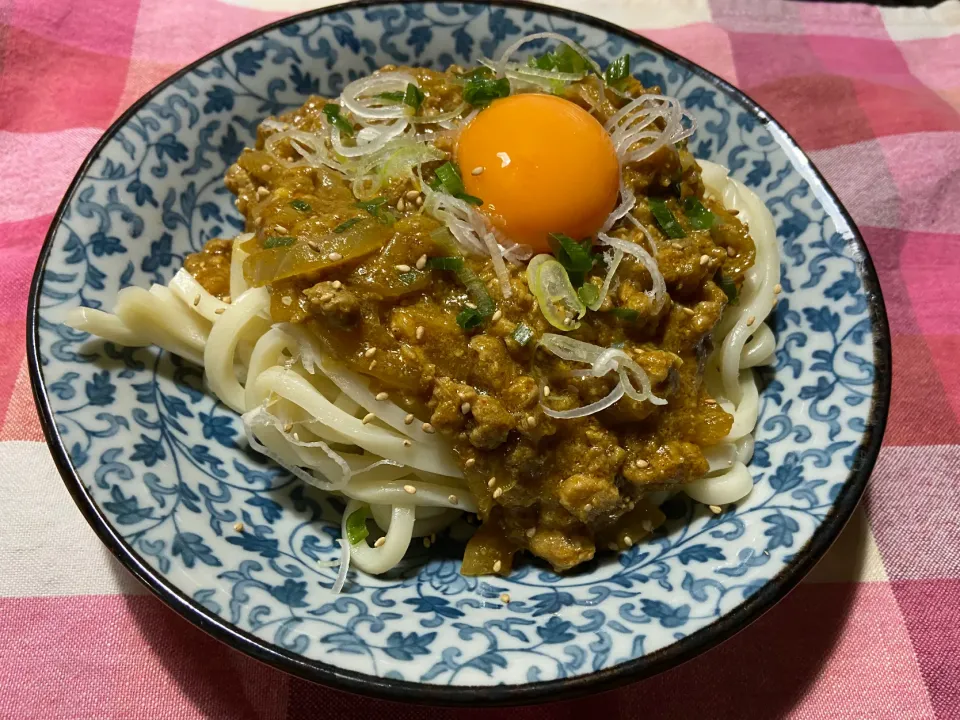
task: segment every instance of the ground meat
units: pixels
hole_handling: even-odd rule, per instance
[[[620,494],[612,479],[578,473],[569,476],[561,482],[557,494],[560,502],[566,510],[583,522],[587,522],[598,514],[607,513],[615,508],[620,499]]]
[[[354,326],[360,320],[360,302],[354,294],[337,282],[324,281],[302,291],[309,302],[311,310],[314,314],[326,316],[342,327],[347,328]]]
[[[225,239],[215,239],[208,242],[200,252],[187,255],[184,261],[184,269],[191,274],[203,288],[213,295],[221,299],[227,298],[230,294],[230,270],[233,240]]]
[[[469,441],[474,447],[489,450],[499,447],[506,439],[509,432],[514,426],[513,417],[506,411],[498,400],[488,395],[480,395],[472,405],[472,413],[474,424],[469,433]]]
[[[469,346],[476,354],[476,359],[471,370],[471,378],[475,386],[491,391],[501,391],[509,385],[512,380],[520,374],[520,369],[510,356],[503,342],[500,338],[487,335],[477,335],[470,340]]]
[[[537,528],[534,536],[529,539],[528,546],[531,552],[549,562],[554,569],[558,571],[567,570],[581,563],[592,559],[595,552],[594,542],[586,532],[547,528],[543,529]]]
[[[440,377],[435,379],[432,397],[428,404],[433,410],[430,421],[436,430],[445,435],[453,435],[460,432],[465,426],[467,421],[466,416],[469,412],[471,403],[477,399],[477,392],[472,386],[457,382],[447,377]]]
[[[700,447],[694,443],[672,440],[658,445],[655,440],[631,445],[631,451],[623,465],[622,472],[624,478],[644,491],[660,490],[682,485],[705,474],[709,467]]]

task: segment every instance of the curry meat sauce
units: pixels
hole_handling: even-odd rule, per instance
[[[701,380],[712,334],[729,297],[718,284],[720,272],[739,287],[754,258],[754,245],[744,226],[724,207],[705,198],[698,166],[685,146],[668,148],[624,171],[639,200],[633,215],[652,232],[669,297],[659,313],[652,312],[650,274],[628,255],[617,272],[618,282],[598,312],[589,312],[569,337],[606,347],[622,347],[648,373],[655,393],[669,401],[661,408],[625,397],[607,410],[582,419],[556,420],[544,414],[539,404],[539,383],[550,387],[550,406],[561,411],[599,400],[612,390],[617,377],[571,378],[568,371],[585,367],[537,350],[537,338],[555,329],[546,321],[528,287],[524,266],[509,265],[512,297],[503,298],[490,261],[468,257],[467,262],[485,284],[500,313],[474,330],[463,330],[455,320],[470,298],[451,272],[416,268],[420,258],[450,255],[430,237],[441,224],[421,212],[414,186],[405,181],[384,188],[375,215],[358,206],[346,179],[330,168],[288,167],[301,158],[283,141],[276,156],[263,150],[271,129],[260,127],[257,148],[245,150],[225,178],[254,237],[246,243],[245,277],[255,286],[269,286],[273,320],[300,323],[312,330],[331,354],[368,378],[374,391],[389,391],[390,399],[449,439],[479,506],[481,526],[467,546],[462,570],[469,575],[510,572],[515,552],[526,549],[562,572],[593,558],[597,548],[622,549],[650,534],[665,518],[647,493],[677,489],[708,471],[703,449],[726,436],[733,421],[707,394]],[[216,239],[186,261],[186,267],[211,292],[223,298],[229,291],[229,243]],[[440,112],[461,101],[457,75],[410,68],[427,95],[422,112]],[[571,86],[566,98],[593,110],[602,123],[624,102],[589,80]],[[685,239],[670,239],[662,233],[642,198],[663,198],[685,229]],[[277,119],[305,131],[319,131],[325,98],[313,97],[299,109]],[[710,231],[692,228],[679,205],[688,195],[698,197],[717,219]],[[452,153],[455,137],[440,131],[435,146]],[[644,237],[629,225],[613,234],[643,244]],[[606,269],[599,263],[587,280],[600,286]],[[522,324],[534,331],[526,343],[514,331]],[[635,80],[628,88],[633,97],[645,91]],[[423,167],[427,178],[439,163]]]

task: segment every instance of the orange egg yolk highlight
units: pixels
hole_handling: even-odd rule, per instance
[[[591,236],[599,230],[617,202],[619,183],[619,164],[610,136],[595,118],[574,103],[555,96],[540,94],[520,94],[497,100],[477,115],[461,133],[457,147],[457,159],[467,193],[484,200],[481,209],[510,240],[531,245],[535,251],[549,251],[548,234],[554,232],[564,233],[578,240]]]

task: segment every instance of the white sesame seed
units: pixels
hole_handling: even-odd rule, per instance
[[[593,508],[592,504],[588,503],[583,506],[583,511],[586,513],[590,513],[593,509]]]
[[[412,424],[414,420],[415,419],[413,414],[407,414],[404,419],[404,424],[408,425]]]
[[[649,466],[649,462],[643,459],[637,459],[635,463],[637,467],[641,468],[645,468]]]
[[[292,431],[293,427],[293,423],[289,422],[285,424],[283,428],[284,432],[289,433]]]
[[[193,302],[193,306],[198,306],[201,300],[201,295],[197,294],[194,299]]]
[[[269,172],[271,168],[272,167],[268,164],[263,164],[260,168],[262,172]]]
[[[673,242],[672,244],[671,242],[671,247],[676,250],[681,251],[683,250],[683,246],[679,243],[677,242]]]
[[[332,252],[327,255],[327,259],[333,262],[338,261],[342,259],[342,255],[336,252]]]
[[[402,213],[405,209],[405,203],[403,199],[404,198],[399,198],[396,204],[396,209]]]
[[[500,560],[496,560],[493,565],[493,572],[498,573],[502,568],[502,563]]]
[[[376,366],[377,364],[377,360],[373,359],[371,362],[368,369],[372,371]]]
[[[419,208],[423,203],[423,197],[424,196],[420,195],[415,199],[415,203]]]
[[[408,484],[403,486],[403,490],[407,493],[412,495],[416,493],[417,491],[416,487]]]
[[[459,500],[459,499],[456,495],[452,494],[448,496],[448,502],[449,502],[454,505],[458,504]]]
[[[236,522],[233,527],[236,532],[242,532],[244,529],[244,524],[241,522]]]
[[[714,505],[709,505],[709,508],[711,512],[715,514],[719,514],[722,512],[722,508],[720,506]]]
[[[472,309],[476,309],[477,308],[476,304],[475,304],[471,302],[465,302],[464,305],[468,308]]]
[[[774,286],[773,290],[774,294],[780,294],[782,291],[782,287],[779,283]]]
[[[503,489],[499,487],[498,487],[494,490],[493,494],[493,498],[496,499],[502,496],[503,494]]]
[[[269,194],[269,190],[263,186],[258,186],[256,193],[259,199]]]
[[[375,396],[375,400],[382,401],[386,400],[389,398],[389,394],[384,391],[379,393]]]
[[[649,533],[653,531],[654,527],[652,522],[646,519],[641,522],[644,531]]]
[[[417,260],[415,266],[417,270],[422,270],[425,268],[427,261],[427,256],[424,254]]]
[[[475,458],[468,458],[465,462],[464,464],[465,468],[469,468],[473,467],[476,463],[476,462]]]
[[[338,280],[331,282],[331,286],[336,290],[338,290],[342,288],[342,282]]]
[[[217,308],[214,312],[215,312],[215,314],[219,315],[224,313],[226,309],[224,308]]]
[[[630,548],[633,544],[633,540],[629,535],[625,535],[623,538],[623,543],[626,547]]]
[[[412,268],[408,265],[404,264],[399,264],[395,266],[397,271],[401,272],[402,273],[410,272]]]
[[[281,301],[284,306],[288,306],[292,305],[293,301],[293,299],[289,296],[284,296],[281,300]]]
[[[327,292],[322,294],[319,298],[319,303],[324,303],[332,299],[334,295],[332,292]]]
[[[496,483],[496,477],[492,477],[488,479],[487,485],[489,488],[493,488]]]
[[[504,592],[499,596],[501,601],[505,604],[510,602],[511,597],[509,593]]]
[[[423,337],[425,333],[425,328],[422,326],[418,326],[415,332],[415,336],[417,340],[422,340]]]
[[[414,200],[421,195],[418,190],[410,190],[405,193],[405,198],[408,200]]]
[[[321,247],[314,241],[307,241],[308,247],[313,251],[317,253],[321,253],[322,251]]]
[[[289,231],[283,226],[278,224],[275,228],[276,232],[281,233],[285,233]]]
[[[551,391],[550,387],[545,385],[543,388],[543,396],[546,398],[550,397]]]
[[[733,258],[736,254],[736,250],[732,247],[728,247],[726,251],[728,256]]]
[[[409,440],[405,439],[403,442],[404,447],[408,447],[408,448],[412,446],[412,442]]]
[[[526,419],[527,424],[530,429],[536,428],[535,427],[537,422],[535,416],[530,415]]]
[[[704,254],[703,256],[702,254],[699,261],[701,266],[706,265],[710,260],[711,259],[709,255]]]
[[[572,326],[573,322],[572,318],[568,317],[565,317],[563,321],[564,326],[568,326],[566,327]]]
[[[499,321],[502,317],[502,311],[498,309],[493,315],[491,319],[492,322],[495,323]]]
[[[368,424],[373,421],[376,417],[377,416],[373,413],[368,413],[363,417],[362,422],[364,424]]]
[[[364,357],[369,358],[376,354],[378,348],[374,347],[369,347],[364,353]]]
[[[746,323],[747,326],[752,326],[755,322],[756,318],[752,315],[747,318]]]
[[[536,533],[536,528],[532,527],[526,530],[526,535],[528,538],[532,538]]]
[[[382,536],[375,541],[373,546],[376,548],[382,547],[385,544],[386,540],[386,536]]]
[[[433,434],[435,431],[434,427],[428,422],[424,422],[421,427],[424,433]]]
[[[469,413],[472,407],[470,402],[463,402],[460,408],[461,412],[461,413],[465,415]]]
[[[703,401],[708,405],[718,405],[717,401],[713,398],[707,398]]]
[[[485,167],[480,166],[478,166],[472,169],[471,173],[472,175],[477,176],[484,172]]]

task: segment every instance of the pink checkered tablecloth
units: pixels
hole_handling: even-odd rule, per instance
[[[840,540],[810,576],[777,607],[729,642],[682,667],[618,691],[580,701],[498,712],[515,720],[568,717],[881,719],[960,718],[960,303],[960,87],[960,0],[951,0],[931,10],[756,0],[563,0],[559,3],[637,30],[710,69],[746,91],[785,125],[833,185],[863,232],[878,270],[890,317],[895,370],[889,426],[867,496]],[[146,592],[107,554],[72,503],[48,454],[33,406],[25,360],[24,322],[29,284],[37,254],[56,207],[84,156],[113,119],[148,89],[182,66],[244,32],[315,3],[304,0],[0,0],[0,433],[0,717],[21,719],[92,718],[166,718],[479,717],[484,711],[424,709],[358,698],[296,680],[232,651],[179,618]]]

